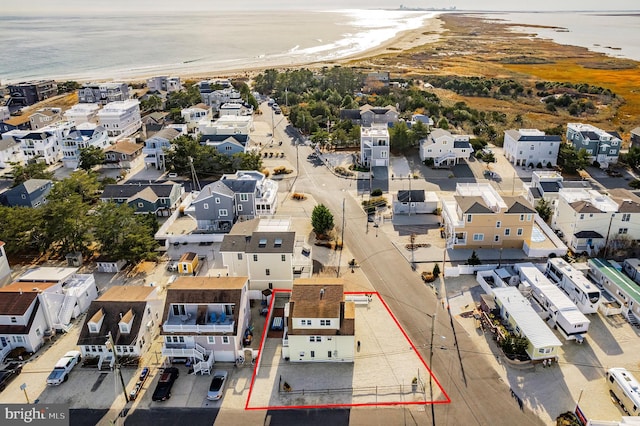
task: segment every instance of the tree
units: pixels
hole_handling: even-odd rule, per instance
[[[87,253],[90,240],[91,218],[88,214],[90,208],[89,204],[83,202],[82,197],[76,193],[69,193],[62,197],[49,198],[48,202],[42,207],[43,228],[45,237],[45,246],[60,254],[65,254],[71,252],[82,252]]]
[[[411,126],[410,133],[410,140],[413,145],[417,145],[419,141],[428,137],[429,131],[429,127],[421,121],[417,121]]]
[[[571,144],[562,144],[558,156],[558,164],[565,173],[574,174],[579,170],[585,169],[589,164],[589,155],[585,149],[576,150]]]
[[[469,265],[473,266],[480,265],[481,263],[481,261],[478,256],[475,250],[473,250],[471,257],[467,260],[466,264]]]
[[[444,117],[442,117],[438,122],[437,127],[442,129],[447,130],[449,129],[449,124],[446,118]]]
[[[162,109],[162,100],[159,96],[155,95],[150,95],[147,99],[143,100],[140,102],[140,106],[141,110],[146,111],[157,111],[161,109]]]
[[[441,272],[438,263],[436,263],[433,268],[432,273],[436,279],[440,274]]]
[[[621,155],[621,160],[625,162],[628,165],[633,168],[637,168],[640,164],[640,147],[636,146],[632,146],[629,150],[627,154]]]
[[[548,202],[543,198],[541,198],[536,205],[535,208],[538,213],[538,214],[546,223],[551,217],[552,213],[552,209],[550,203]]]
[[[311,219],[312,225],[314,232],[318,235],[323,235],[334,227],[334,223],[333,216],[329,209],[323,204],[320,204],[315,206],[313,210]]]
[[[9,207],[0,205],[0,241],[6,242],[6,253],[13,254],[36,250],[42,252],[47,248],[40,245],[42,234],[42,209],[27,207]]]
[[[233,155],[231,161],[234,172],[240,170],[261,170],[263,165],[262,162],[262,157],[258,151],[252,151],[254,152],[237,153]]]
[[[409,149],[411,145],[411,141],[409,131],[405,122],[397,122],[390,130],[390,147],[393,151],[401,153],[405,152]]]
[[[95,173],[83,171],[75,171],[68,177],[56,183],[53,187],[48,197],[49,200],[62,200],[73,194],[76,194],[80,196],[83,203],[88,203],[93,204],[99,199],[100,184]]]
[[[105,155],[104,151],[100,148],[95,146],[91,146],[80,149],[80,155],[79,159],[80,164],[80,168],[86,171],[91,170],[95,166],[104,164],[105,160]]]
[[[30,179],[53,179],[54,173],[47,170],[48,166],[45,162],[35,162],[24,165],[16,162],[10,162],[14,178],[14,182],[12,186],[16,186]]]

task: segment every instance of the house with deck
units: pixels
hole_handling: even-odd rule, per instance
[[[164,128],[145,140],[142,150],[142,154],[144,158],[145,167],[152,167],[158,170],[166,170],[165,153],[172,148],[172,141],[182,134],[177,130],[172,128]]]
[[[157,216],[169,216],[177,207],[181,201],[184,191],[183,185],[172,183],[165,183],[163,184],[119,184],[107,185],[100,197],[101,201],[106,202],[113,202],[117,204],[127,204],[134,209],[136,214],[154,214]]]
[[[250,135],[237,134],[239,135],[203,135],[201,138],[201,144],[214,147],[218,152],[227,156],[233,156],[234,154],[246,152],[246,147],[249,145]]]
[[[441,129],[434,129],[427,138],[420,141],[420,157],[421,161],[433,161],[433,167],[446,167],[458,164],[462,160],[468,160],[474,151],[471,146],[469,135],[453,135],[448,131]]]
[[[114,142],[133,135],[142,127],[140,111],[140,102],[136,99],[128,99],[126,100],[111,102],[105,105],[97,114],[99,124],[107,130],[109,136]]]
[[[601,168],[607,168],[609,165],[617,163],[622,143],[621,137],[617,132],[611,131],[605,131],[589,124],[577,123],[568,123],[567,128],[566,139],[576,150],[585,149],[591,161],[598,162]]]
[[[193,106],[181,110],[181,116],[184,122],[187,126],[188,132],[191,133],[198,129],[198,123],[204,120],[212,120],[213,116],[212,108],[204,103],[200,103]]]
[[[30,127],[33,131],[50,125],[62,120],[63,118],[62,109],[57,107],[45,107],[37,110],[29,116]]]
[[[120,140],[106,149],[105,150],[105,163],[103,166],[106,168],[116,168],[128,170],[132,169],[143,162],[143,158],[142,153],[143,145],[135,143],[127,139]]]
[[[546,135],[545,132],[535,129],[512,129],[504,131],[504,154],[508,161],[516,166],[527,166],[531,168],[540,166],[545,167],[550,165],[554,167],[557,165],[557,159],[562,140],[561,136],[557,135]]]
[[[80,165],[80,158],[81,150],[90,147],[95,147],[104,150],[109,146],[109,138],[106,129],[93,123],[85,122],[78,125],[61,140],[62,160],[64,167],[72,169],[77,169]]]
[[[194,373],[210,374],[214,362],[232,362],[243,353],[243,337],[250,323],[251,315],[248,294],[248,277],[179,277],[168,287],[165,301],[160,333],[163,337],[162,355],[174,360],[178,358],[187,358],[193,363]]]
[[[113,349],[121,360],[125,357],[138,358],[149,350],[161,323],[160,318],[162,313],[163,303],[157,292],[157,287],[145,286],[113,286],[98,298],[92,302],[87,311],[77,342],[83,357],[98,359],[98,368],[113,368],[115,361]],[[114,346],[108,345],[109,334],[113,340]]]
[[[130,99],[130,92],[127,83],[121,82],[105,82],[103,83],[85,83],[78,91],[79,103],[83,104],[84,103],[106,105],[112,102],[122,102]]]
[[[283,340],[282,357],[293,362],[353,362],[356,348],[355,335],[355,302],[345,300],[343,279],[331,278],[316,278],[298,279],[294,281],[290,299],[285,308],[285,327]]]
[[[8,167],[11,165],[8,163],[15,163],[24,164],[24,156],[22,151],[20,147],[20,141],[12,137],[9,137],[0,139],[0,170]]]
[[[388,167],[390,154],[390,137],[387,125],[376,125],[368,127],[363,126],[360,128],[361,132],[360,143],[360,163],[365,167]]]
[[[73,122],[77,125],[85,123],[92,123],[97,124],[97,113],[101,107],[97,104],[93,103],[80,103],[75,105],[63,113],[65,119],[69,121]]]
[[[47,202],[47,197],[53,186],[53,181],[46,179],[30,179],[10,189],[0,195],[0,202],[5,205],[12,207],[20,206],[23,207],[39,207]]]

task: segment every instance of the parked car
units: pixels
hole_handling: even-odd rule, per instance
[[[228,374],[227,371],[221,370],[214,370],[213,377],[207,395],[207,399],[212,401],[221,399],[226,383]]]
[[[179,270],[178,269],[178,263],[174,261],[170,261],[167,265],[167,271],[171,272]]]
[[[50,374],[47,379],[47,384],[55,386],[59,385],[68,380],[69,372],[81,361],[81,353],[78,351],[69,351],[56,363],[53,370]]]
[[[607,169],[606,172],[609,176],[614,177],[621,177],[623,176],[622,173],[617,170],[613,169]]]
[[[7,365],[7,366],[0,370],[0,392],[4,390],[8,384],[20,374],[22,369],[22,363],[11,363]]]
[[[165,401],[171,397],[171,390],[174,383],[177,379],[179,375],[179,368],[171,367],[164,370],[159,379],[152,397],[152,401]]]
[[[173,172],[172,173],[168,173],[168,178],[177,178],[178,176],[178,174]]]
[[[136,399],[144,384],[149,375],[149,371],[150,371],[148,367],[144,367],[141,372],[134,388],[129,394],[130,400],[134,400]]]

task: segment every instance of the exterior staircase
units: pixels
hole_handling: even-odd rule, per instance
[[[632,311],[628,311],[626,316],[629,323],[633,326],[637,328],[640,328],[640,321],[638,321],[638,318],[634,315]]]
[[[102,370],[103,365],[106,361],[107,362],[110,369],[112,369],[115,363],[115,358],[111,352],[102,352],[100,356],[98,362],[98,370]]]
[[[67,295],[64,300],[60,310],[58,314],[58,324],[56,324],[56,328],[62,329],[66,332],[65,328],[71,321],[76,304],[77,300],[77,296],[69,296]]]
[[[450,159],[454,159],[457,158],[456,154],[452,152],[448,152],[448,153],[434,159],[434,166],[437,167],[441,167],[442,163]]]
[[[214,360],[213,351],[207,351],[205,348],[198,344],[196,344],[195,351],[201,354],[204,359],[194,364],[193,368],[194,370],[194,375],[199,373],[202,375],[206,374],[210,376]]]

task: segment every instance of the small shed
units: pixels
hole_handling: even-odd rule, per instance
[[[431,214],[438,208],[438,198],[435,192],[427,192],[423,190],[400,190],[394,198],[393,206],[394,214]]]
[[[114,260],[109,258],[101,257],[96,260],[97,264],[97,271],[105,273],[117,273],[121,271],[127,264],[127,260]]]
[[[191,252],[187,252],[182,255],[178,263],[178,272],[182,274],[191,274],[195,275],[198,265],[198,257],[197,253]]]

